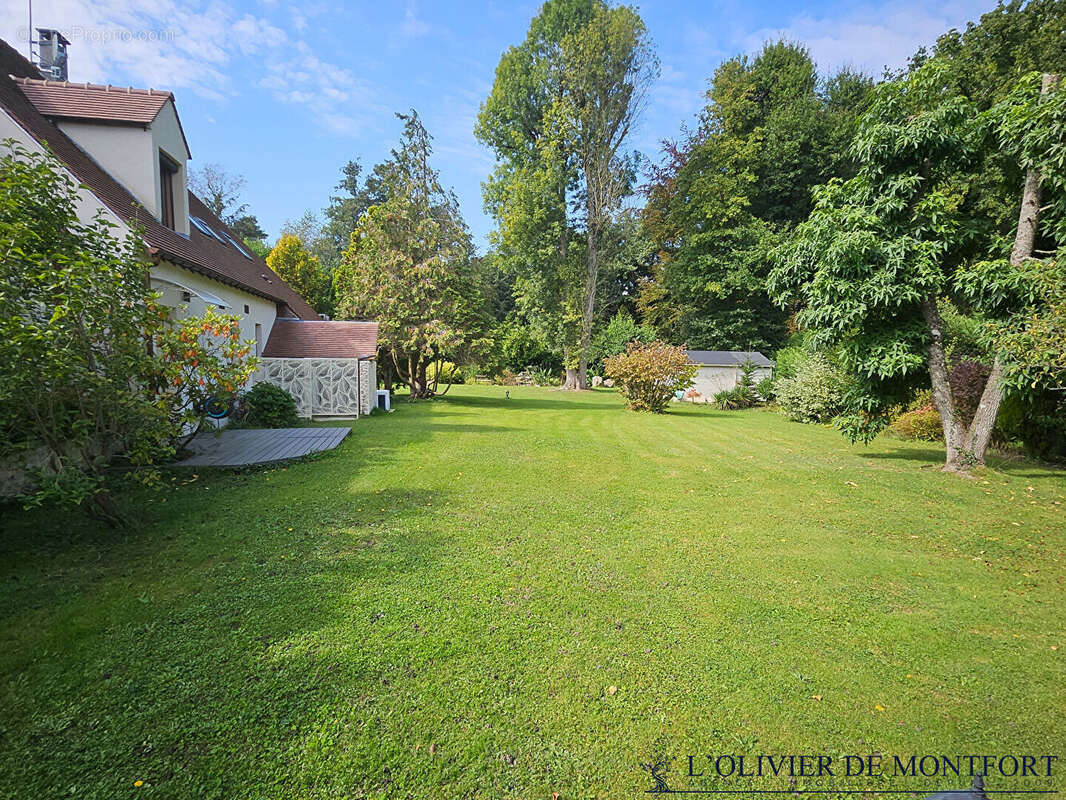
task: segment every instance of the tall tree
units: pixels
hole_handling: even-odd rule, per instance
[[[1041,314],[1046,298],[1038,291],[1051,272],[1059,282],[1064,276],[1055,259],[1032,260],[1040,206],[1046,205],[1052,231],[1047,254],[1054,257],[1066,206],[1063,157],[1066,147],[1066,97],[1044,80],[1043,101],[1038,75],[1024,80],[1007,100],[983,114],[961,90],[950,60],[932,59],[903,80],[881,85],[869,112],[862,119],[853,149],[860,170],[853,180],[831,182],[816,192],[816,209],[779,251],[769,286],[780,302],[798,308],[797,320],[820,345],[840,345],[844,365],[856,379],[841,426],[849,437],[868,439],[884,425],[888,411],[925,373],[941,416],[946,444],[946,469],[962,472],[983,462],[1003,387],[1002,374],[1016,371],[1002,345],[975,416],[964,420],[956,406],[948,376],[941,306],[944,297],[983,312],[1004,325]],[[972,188],[989,155],[1009,151],[1030,174],[1014,188],[1022,207],[1007,241]],[[1042,200],[1036,186],[1047,190]]]
[[[602,238],[623,197],[630,192],[632,169],[622,150],[643,108],[648,87],[658,76],[658,63],[642,20],[633,8],[624,6],[613,8],[599,6],[585,26],[564,36],[561,45],[561,82],[563,91],[549,111],[553,135],[552,148],[574,153],[578,170],[578,195],[582,204],[586,256],[576,371],[568,366],[565,388],[584,389],[605,244]]]
[[[386,198],[385,190],[384,165],[377,165],[361,182],[362,168],[357,160],[349,160],[342,169],[342,178],[335,188],[340,193],[330,197],[329,205],[323,210],[324,222],[320,231],[322,242],[319,248],[319,255],[328,271],[333,269],[350,242],[351,235],[356,229],[359,220],[370,206],[382,203]]]
[[[334,277],[339,314],[354,318],[369,318],[378,321],[381,340],[396,373],[410,388],[412,400],[432,396],[436,386],[427,376],[427,367],[436,360],[463,361],[484,344],[485,317],[478,270],[472,260],[473,248],[454,194],[441,188],[438,173],[430,166],[431,138],[415,112],[397,116],[404,122],[402,140],[382,169],[386,199],[363,214]]]
[[[568,216],[567,193],[576,178],[575,160],[571,154],[548,146],[548,112],[563,92],[559,75],[560,43],[565,35],[587,24],[597,4],[594,0],[548,0],[531,22],[525,41],[505,51],[497,68],[492,91],[481,107],[474,135],[494,150],[499,163],[484,187],[485,207],[495,218],[498,226],[492,235],[495,265],[509,276],[515,296],[515,312],[561,351],[568,368],[575,363],[580,307],[578,250],[575,231]]]
[[[629,7],[609,8],[602,0],[548,0],[533,20],[523,43],[503,53],[491,93],[481,108],[475,134],[497,154],[498,166],[485,187],[486,206],[499,223],[494,238],[499,264],[514,275],[517,310],[563,351],[569,389],[585,387],[589,345],[601,275],[603,230],[628,187],[629,170],[621,151],[657,66],[640,17]]]
[[[333,298],[331,280],[329,275],[322,266],[320,261],[305,245],[299,236],[289,233],[281,237],[266,257],[267,265],[296,291],[316,312],[329,315],[333,313]]]
[[[939,36],[931,52],[922,48],[910,61],[910,70],[916,69],[932,57],[950,62],[961,92],[971,99],[981,111],[987,110],[1013,92],[1019,79],[1030,72],[1055,73],[1066,63],[1066,3],[1061,0],[1001,0],[994,9],[982,15],[977,22],[969,22],[963,31],[953,29]]]
[[[853,170],[846,154],[858,116],[868,99],[872,80],[847,68],[823,80],[804,46],[788,42],[768,43],[754,58],[738,57],[725,62],[715,72],[698,128],[675,143],[666,143],[662,164],[652,169],[643,217],[645,231],[655,245],[656,257],[652,278],[641,284],[639,305],[646,319],[667,340],[707,349],[775,349],[785,337],[785,312],[774,307],[765,290],[769,251],[784,233],[810,213],[812,188],[835,176],[850,177]]]

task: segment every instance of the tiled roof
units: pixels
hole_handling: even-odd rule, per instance
[[[693,363],[703,366],[727,366],[731,367],[739,366],[749,359],[756,367],[773,367],[773,362],[757,351],[720,351],[686,350],[685,352]]]
[[[362,358],[375,356],[377,351],[378,323],[372,322],[295,320],[278,318],[275,322],[262,355],[268,358]]]
[[[213,279],[274,301],[281,305],[283,311],[302,318],[318,319],[313,309],[257,256],[247,259],[235,249],[201,233],[193,227],[188,238],[164,226],[135,200],[132,195],[61,131],[40,113],[21,91],[17,78],[36,74],[35,67],[6,43],[0,40],[0,106],[37,141],[48,146],[56,157],[109,209],[122,220],[139,225],[142,230],[142,237],[151,253]],[[204,218],[212,228],[238,238],[190,192],[189,197],[190,214]]]
[[[22,77],[16,77],[15,81],[24,95],[43,116],[51,119],[88,120],[145,125],[151,124],[167,102],[174,103],[174,95],[168,91],[83,83],[79,84]],[[191,155],[179,117],[178,124],[186,150]]]
[[[124,88],[86,83],[78,84],[21,77],[15,79],[22,92],[43,115],[48,116],[120,121],[150,124],[168,100],[173,101],[172,93],[161,90]]]

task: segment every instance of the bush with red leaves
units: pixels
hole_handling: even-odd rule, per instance
[[[990,367],[978,361],[972,360],[963,360],[953,365],[949,372],[949,380],[958,416],[967,424],[972,420],[978,406],[990,373]]]

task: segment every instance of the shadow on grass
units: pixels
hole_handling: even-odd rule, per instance
[[[278,470],[267,485],[257,475],[229,476],[172,490],[165,515],[150,511],[151,522],[136,531],[76,533],[63,526],[21,525],[3,538],[0,608],[8,646],[0,657],[0,681],[10,688],[0,771],[19,774],[18,786],[7,786],[21,796],[60,796],[68,785],[94,786],[102,796],[120,796],[135,771],[165,797],[238,797],[246,786],[269,782],[271,766],[302,750],[301,742],[321,724],[323,708],[364,707],[386,692],[394,667],[379,655],[394,636],[416,636],[396,619],[398,588],[426,583],[452,544],[426,521],[425,509],[443,506],[450,493],[396,485],[352,492],[344,469],[315,482],[320,502],[294,504]],[[44,730],[41,720],[66,719],[71,708],[92,708],[93,725],[70,724],[59,733]],[[220,484],[229,487],[222,507],[210,503]]]
[[[1066,467],[1015,455],[1005,456],[990,451],[986,459],[987,467],[998,472],[1018,478],[1034,478],[1049,477],[1059,473],[1066,475]],[[927,447],[902,447],[886,452],[864,454],[863,457],[871,460],[895,460],[925,462],[932,468],[938,469],[944,466],[946,457],[943,447],[931,444]]]
[[[889,452],[869,453],[864,453],[862,457],[872,460],[897,460],[922,461],[937,466],[943,466],[945,459],[944,450],[933,447],[922,448],[912,447],[895,448]]]

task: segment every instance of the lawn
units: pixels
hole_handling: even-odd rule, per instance
[[[121,498],[138,526],[117,534],[70,513],[5,511],[0,550],[0,798],[552,798],[642,798],[653,783],[642,764],[666,756],[671,787],[788,789],[789,779],[687,778],[687,755],[729,754],[1052,754],[1066,758],[1066,474],[1022,461],[1000,464],[972,481],[939,473],[937,447],[889,440],[852,447],[831,429],[792,423],[771,411],[725,412],[688,405],[658,417],[625,412],[613,391],[568,394],[544,388],[457,387],[445,398],[359,421],[337,451],[281,468],[180,474],[165,489],[132,491]],[[969,779],[847,778],[797,778],[795,788],[963,788]],[[1050,779],[991,778],[988,785],[1066,789],[1061,762]]]

